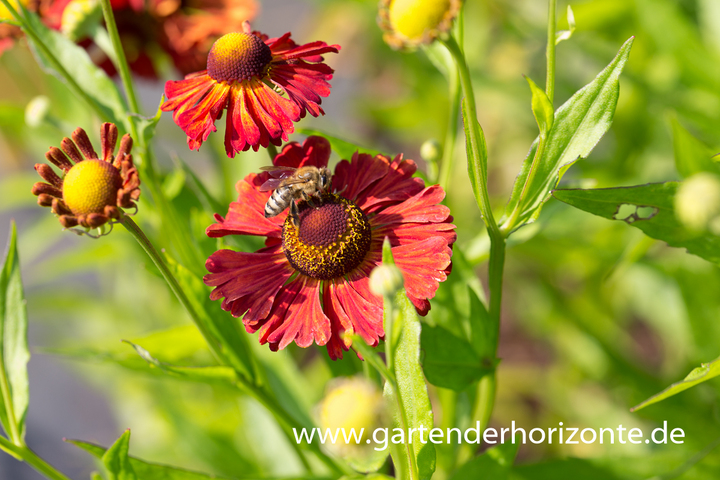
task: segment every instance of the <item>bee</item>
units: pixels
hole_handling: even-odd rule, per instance
[[[318,197],[330,189],[331,181],[331,172],[326,168],[318,168],[314,166],[308,166],[297,168],[282,166],[269,166],[261,169],[269,172],[271,177],[258,190],[263,191],[274,190],[272,194],[265,205],[264,214],[266,218],[277,216],[289,207],[291,220],[297,229],[299,226],[299,210],[297,206],[297,200],[304,200],[310,202],[312,197]]]

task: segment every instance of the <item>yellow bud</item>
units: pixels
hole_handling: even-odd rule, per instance
[[[93,34],[94,30],[99,24],[102,14],[99,0],[71,0],[63,11],[61,21],[61,32],[74,41],[80,40]]]
[[[381,265],[373,269],[369,277],[369,286],[372,293],[379,296],[390,297],[403,288],[404,280],[402,273],[399,268],[393,265]]]
[[[436,139],[431,139],[424,142],[421,147],[420,152],[421,157],[425,160],[429,162],[436,163],[441,159],[443,152],[442,146],[440,144]]]
[[[323,431],[339,432],[335,443],[326,443],[326,447],[338,455],[345,457],[359,458],[368,453],[367,449],[372,450],[372,443],[368,444],[366,440],[371,439],[374,429],[387,426],[388,417],[385,399],[377,386],[366,379],[356,377],[338,379],[331,385],[317,409],[318,423]]]
[[[690,177],[681,184],[675,196],[675,212],[678,219],[690,230],[698,232],[710,229],[716,230],[720,221],[720,179],[717,175],[705,172],[701,172]]]
[[[385,31],[385,40],[394,48],[402,48],[413,47],[423,44],[429,44],[442,34],[448,32],[454,19],[458,14],[461,4],[461,0],[381,0],[379,18],[381,28]]]

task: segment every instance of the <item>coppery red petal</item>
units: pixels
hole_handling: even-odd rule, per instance
[[[215,217],[216,223],[206,228],[206,234],[211,237],[221,237],[227,235],[261,235],[278,238],[281,234],[281,226],[285,219],[287,212],[274,217],[265,218],[264,213],[265,204],[272,192],[260,192],[259,188],[267,179],[269,175],[265,172],[259,175],[252,174],[237,183],[236,188],[239,194],[238,201],[230,203],[228,215],[224,218],[216,213]]]
[[[320,168],[327,167],[331,152],[331,147],[329,141],[323,137],[317,136],[310,136],[301,145],[297,142],[292,142],[285,145],[280,153],[273,160],[274,165],[279,166],[287,166],[297,168],[308,166],[314,166]]]
[[[204,276],[204,282],[209,286],[215,287],[211,295],[211,299],[219,299],[224,297],[222,308],[237,317],[244,315],[243,321],[249,331],[255,331],[257,322],[266,317],[270,312],[275,296],[293,272],[277,245],[252,253],[246,253],[223,250],[214,253],[206,262],[206,267],[211,274]]]
[[[299,275],[287,288],[295,290],[290,286],[294,283],[298,284],[298,292],[293,301],[295,305],[293,309],[288,309],[279,326],[266,336],[268,342],[278,344],[279,349],[283,349],[290,343],[294,341],[299,347],[308,347],[314,342],[321,346],[327,343],[331,334],[330,321],[324,313],[320,303],[320,281]]]

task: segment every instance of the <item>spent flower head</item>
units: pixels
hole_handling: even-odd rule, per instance
[[[122,214],[121,208],[136,208],[135,202],[140,196],[138,173],[133,163],[131,151],[132,139],[127,133],[121,140],[118,152],[114,154],[118,133],[117,127],[111,123],[104,123],[101,128],[101,156],[97,155],[87,134],[82,128],[77,128],[72,135],[72,139],[66,137],[62,140],[60,148],[51,147],[46,154],[46,159],[61,170],[61,177],[48,164],[38,163],[35,168],[39,175],[47,182],[37,182],[32,189],[32,193],[38,196],[38,205],[52,208],[63,227],[68,228],[79,226],[88,229],[98,228],[113,219],[119,219]]]
[[[173,120],[187,135],[188,147],[196,151],[212,132],[216,131],[215,123],[227,108],[225,143],[226,154],[232,158],[237,152],[266,147],[271,143],[279,146],[294,130],[293,122],[297,122],[308,113],[316,117],[324,112],[320,106],[321,98],[329,95],[333,70],[324,63],[321,54],[340,51],[340,46],[318,41],[298,46],[287,33],[280,38],[271,38],[250,29],[249,23],[245,22],[243,31],[225,35],[216,41],[207,57],[207,69],[187,76],[184,80],[166,82],[165,93],[168,99],[162,106],[162,111],[173,111]]]

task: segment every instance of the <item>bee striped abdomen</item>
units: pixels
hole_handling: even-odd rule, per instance
[[[286,187],[280,187],[274,191],[268,200],[265,206],[264,215],[267,218],[276,216],[287,208],[292,199],[291,189]]]

